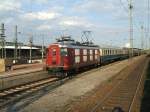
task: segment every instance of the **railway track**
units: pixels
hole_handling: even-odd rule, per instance
[[[143,89],[141,89],[144,83],[144,75],[143,71],[144,63],[147,61],[143,62],[142,62],[140,66],[137,66],[129,75],[125,74],[123,79],[122,77],[113,87],[109,93],[107,93],[103,99],[96,103],[96,105],[89,111],[92,112],[114,112],[112,111],[116,109],[121,110],[118,112],[133,112],[133,110],[137,107],[135,106],[137,99],[136,101],[137,97],[142,90]]]
[[[29,95],[31,95],[31,93],[37,92],[37,91],[49,86],[51,86],[51,90],[58,86],[63,84],[67,79],[70,79],[66,77],[66,78],[61,79],[49,77],[49,78],[38,81],[37,81],[30,83],[22,85],[7,89],[3,90],[0,91],[0,109],[1,109],[10,104],[13,102],[17,102],[16,101],[21,99]]]

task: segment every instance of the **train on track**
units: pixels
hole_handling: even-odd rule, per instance
[[[83,43],[77,42],[74,40],[69,36],[64,36],[60,38],[58,38],[56,43],[51,44],[48,48],[46,58],[46,69],[50,74],[54,74],[57,76],[67,76],[82,70],[87,69],[85,68],[97,67],[105,63],[106,63],[119,60],[128,58],[129,56],[129,51],[131,51],[127,48],[122,48],[124,49],[118,48],[101,48],[97,45],[92,44],[94,43],[89,42],[85,42]],[[135,56],[140,54],[140,49],[133,49],[133,55]]]

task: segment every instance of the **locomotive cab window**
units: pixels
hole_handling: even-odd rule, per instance
[[[61,48],[61,55],[64,56],[68,56],[67,48]]]

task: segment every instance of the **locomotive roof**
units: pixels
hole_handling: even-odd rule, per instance
[[[82,48],[85,49],[83,48],[88,49],[99,49],[99,46],[88,46],[84,45],[70,44],[59,43],[55,43],[51,45],[58,45],[60,47],[75,48]]]
[[[63,36],[61,37],[56,39],[57,41],[58,42],[54,44],[57,44],[61,46],[72,47],[74,46],[75,47],[100,47],[97,45],[95,45],[91,42],[87,42],[81,43],[77,41],[75,41],[75,40],[70,37],[72,36]]]

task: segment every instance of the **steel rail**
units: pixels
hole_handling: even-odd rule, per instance
[[[147,66],[144,66],[144,68],[141,75],[140,80],[136,89],[136,91],[131,102],[128,112],[131,112],[135,101],[136,99],[136,97],[139,91],[140,87],[142,83],[142,80],[144,83],[143,79],[144,81],[145,72],[147,68]],[[148,60],[148,62],[149,62],[149,61]]]
[[[98,108],[102,105],[105,100],[108,100],[106,99],[110,97],[110,96],[117,87],[121,85],[119,84],[124,80],[120,80],[117,84],[116,83],[114,87],[113,85],[113,89],[112,87],[111,91],[107,92],[109,93],[107,94],[106,95],[103,99],[103,100],[97,103],[95,107],[94,105],[94,108],[91,108],[93,109],[89,111],[92,112],[96,112],[97,108]],[[126,79],[128,75],[124,78]],[[124,75],[124,74],[123,73],[123,75]]]

